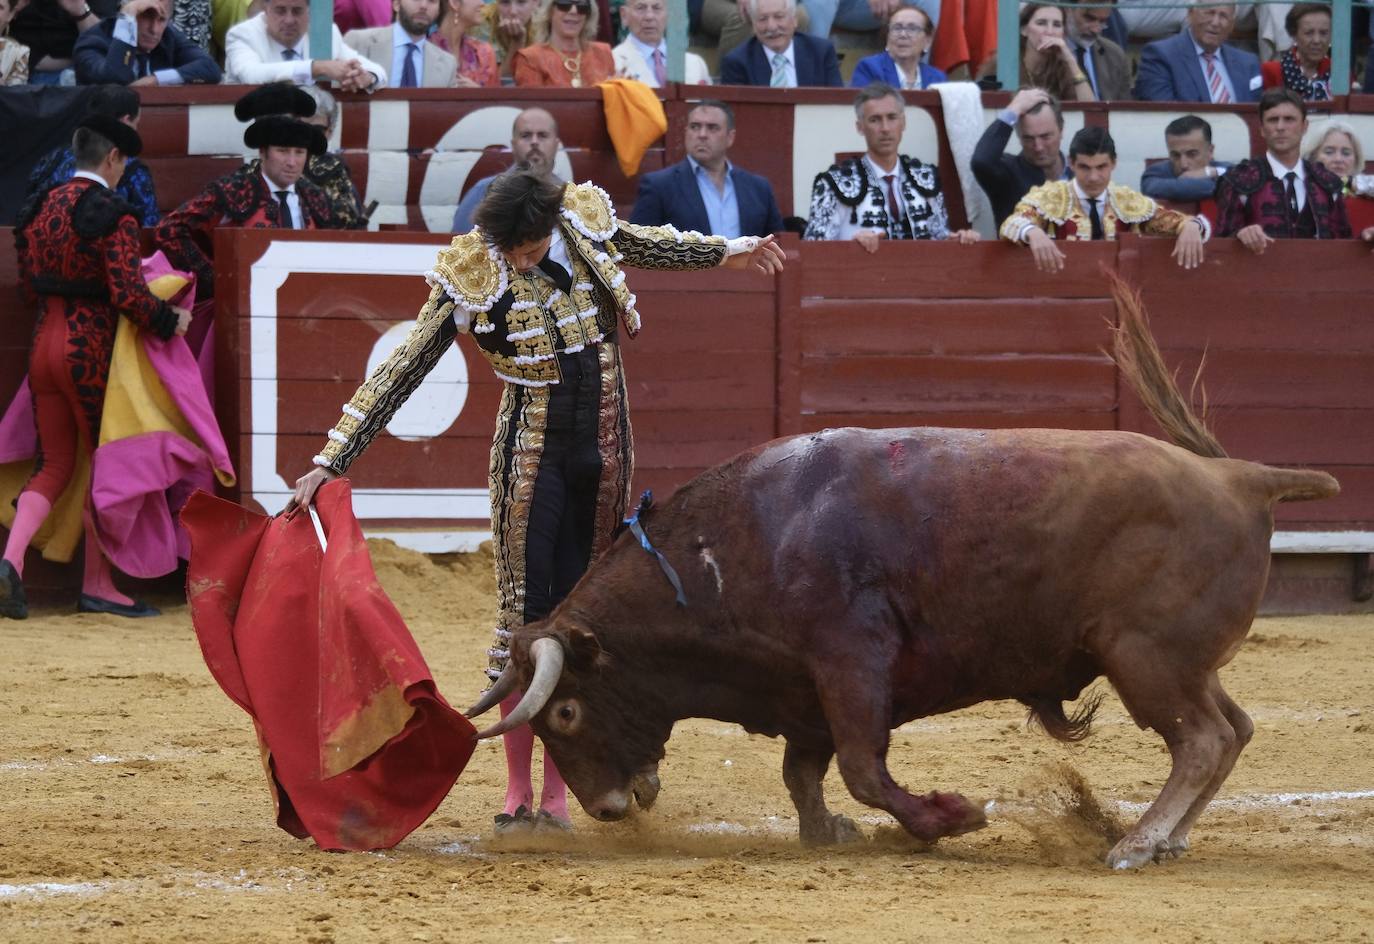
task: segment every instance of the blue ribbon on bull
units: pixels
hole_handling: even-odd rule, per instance
[[[685,608],[687,603],[680,579],[666,557],[652,545],[639,520],[641,514],[652,506],[653,500],[651,489],[642,493],[638,505],[630,518],[625,519],[624,523],[638,540],[642,548],[655,556],[663,572],[676,592],[676,605]]]

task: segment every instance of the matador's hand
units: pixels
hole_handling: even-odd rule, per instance
[[[284,510],[284,514],[291,515],[300,508],[308,506],[313,499],[315,493],[320,486],[338,477],[337,473],[320,466],[317,466],[296,481],[294,494]]]
[[[769,276],[782,271],[784,266],[784,254],[777,245],[773,234],[759,239],[758,243],[752,251],[747,253],[742,252],[729,257],[724,261],[723,266],[730,269],[756,271]]]

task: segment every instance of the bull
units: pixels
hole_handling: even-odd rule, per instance
[[[627,815],[632,800],[647,809],[659,791],[657,766],[676,720],[697,717],[738,723],[750,732],[785,738],[783,779],[797,809],[801,841],[825,844],[859,837],[854,823],[827,810],[821,783],[833,758],[853,798],[892,815],[909,833],[927,842],[982,827],[984,811],[957,793],[914,795],[895,783],[886,765],[890,729],[912,720],[1000,698],[1021,701],[1049,735],[1069,742],[1086,736],[1098,699],[1090,697],[1071,715],[1063,708],[1099,676],[1108,679],[1136,724],[1158,732],[1171,754],[1172,770],[1156,800],[1108,854],[1108,865],[1126,869],[1185,852],[1190,829],[1228,776],[1254,730],[1249,717],[1223,689],[1217,673],[1240,650],[1267,582],[1275,502],[1326,498],[1339,492],[1335,479],[1320,471],[1282,469],[1228,458],[1172,381],[1133,293],[1118,285],[1114,354],[1122,373],[1175,444],[1128,432],[1045,430],[835,429],[768,442],[700,475],[639,519],[668,568],[633,535],[620,534],[553,614],[516,632],[508,670],[468,714],[479,715],[519,687],[526,692],[516,709],[478,737],[492,737],[529,722],[590,817],[611,822]],[[687,603],[678,604],[666,570],[677,574]]]

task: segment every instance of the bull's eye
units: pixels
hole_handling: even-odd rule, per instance
[[[567,734],[576,730],[580,723],[580,712],[578,704],[572,699],[565,699],[553,703],[548,716],[550,726],[557,732]]]

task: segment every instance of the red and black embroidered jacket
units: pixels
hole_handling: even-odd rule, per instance
[[[203,190],[166,216],[154,231],[155,246],[163,251],[173,266],[197,275],[197,297],[206,298],[213,296],[213,267],[210,255],[214,229],[222,225],[243,228],[276,228],[281,226],[280,206],[261,174],[245,175],[236,171],[212,182]],[[321,189],[302,177],[295,185],[305,229],[343,228],[335,219],[328,198]]]
[[[141,271],[139,232],[134,209],[114,192],[87,178],[75,178],[39,194],[24,207],[16,222],[15,236],[21,286],[26,296],[43,304],[40,319],[65,316],[67,329],[67,361],[94,443],[96,439],[118,317],[122,314],[135,324],[165,339],[174,335],[178,317],[171,307],[150,292]]]
[[[1220,236],[1232,236],[1246,226],[1258,223],[1271,238],[1288,238],[1351,239],[1351,229],[1342,195],[1343,181],[1320,165],[1304,160],[1306,203],[1295,217],[1287,202],[1284,182],[1275,176],[1267,157],[1243,160],[1220,177],[1216,190],[1217,231]]]

